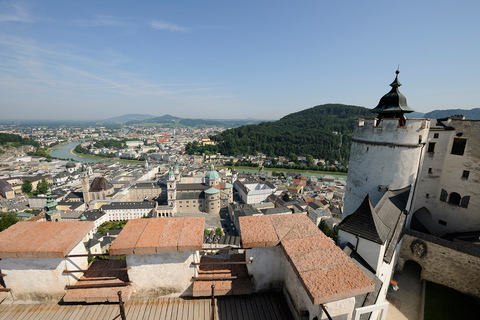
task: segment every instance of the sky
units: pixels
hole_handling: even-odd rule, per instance
[[[38,1],[0,1],[0,119],[52,119],[84,120],[105,119],[131,113],[150,114],[156,116],[168,114],[184,118],[225,119],[278,119],[288,114],[326,103],[340,103],[374,108],[382,96],[388,92],[399,64],[401,89],[410,107],[419,112],[456,108],[470,109],[480,107],[480,1],[409,0],[329,1],[325,0],[283,1],[214,0],[138,1],[114,0]]]

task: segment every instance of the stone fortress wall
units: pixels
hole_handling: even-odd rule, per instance
[[[413,261],[419,264],[422,268],[420,279],[437,283],[454,289],[460,292],[480,298],[480,249],[478,245],[474,245],[464,241],[456,240],[452,242],[439,238],[412,230],[404,229],[404,235],[397,267],[397,271],[402,272],[404,266],[407,261]]]

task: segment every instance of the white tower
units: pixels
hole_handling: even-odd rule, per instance
[[[353,213],[360,205],[368,193],[373,208],[387,190],[394,190],[412,186],[411,192],[413,192],[414,183],[417,177],[423,156],[430,123],[425,119],[406,119],[404,114],[415,111],[408,107],[405,96],[398,91],[399,83],[397,69],[395,79],[390,86],[392,87],[391,91],[381,98],[379,104],[372,112],[378,114],[378,118],[368,119],[356,119],[352,140],[345,198],[345,204],[343,212],[343,218]]]
[[[167,197],[168,205],[171,207],[175,207],[176,203],[176,181],[174,173],[171,167],[168,173],[167,188]]]
[[[90,188],[89,177],[86,171],[85,172],[85,167],[82,167],[81,180],[84,203],[88,204],[90,201],[90,197],[89,192]]]

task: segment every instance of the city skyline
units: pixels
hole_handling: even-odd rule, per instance
[[[463,1],[461,5],[444,1],[388,3],[380,1],[361,3],[350,1],[339,3],[309,1],[298,4],[286,2],[253,2],[227,3],[219,1],[197,2],[134,3],[130,1],[65,3],[58,1],[1,1],[0,8],[0,102],[3,119],[69,119],[84,120],[105,119],[131,113],[151,114],[158,117],[168,113],[182,118],[243,119],[278,119],[285,115],[325,103],[339,103],[374,108],[394,78],[396,68],[400,63],[400,90],[406,97],[410,107],[422,113],[438,109],[477,108],[480,65],[476,58],[480,52],[477,41],[480,30],[477,14],[480,4],[473,1]]]

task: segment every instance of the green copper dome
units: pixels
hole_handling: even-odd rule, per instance
[[[210,180],[210,181],[214,180],[218,180],[220,177],[219,178],[219,173],[214,169],[214,165],[212,163],[210,170],[205,175],[205,180]]]
[[[217,189],[212,187],[213,188],[210,188],[204,191],[207,194],[216,194],[220,192],[221,191]]]

